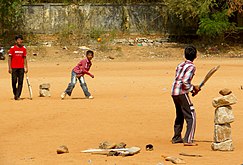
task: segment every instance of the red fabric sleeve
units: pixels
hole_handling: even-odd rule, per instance
[[[87,60],[86,59],[81,61],[80,62],[78,65],[80,69],[81,73],[80,71],[80,74],[86,74],[92,76],[92,75],[89,71],[85,69],[86,63],[87,65]]]
[[[12,57],[13,53],[13,47],[11,47],[9,51],[9,55],[11,55]]]

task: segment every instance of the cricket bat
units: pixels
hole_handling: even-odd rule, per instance
[[[29,99],[32,100],[32,95],[33,95],[32,91],[32,87],[31,87],[28,75],[26,73],[26,80],[29,92]]]
[[[219,65],[215,67],[210,70],[209,71],[202,81],[199,85],[199,89],[201,89],[209,79],[220,67],[220,65]],[[194,96],[193,94],[192,96]]]

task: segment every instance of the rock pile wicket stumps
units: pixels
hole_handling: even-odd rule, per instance
[[[218,92],[222,95],[222,96],[215,98],[214,98],[212,103],[215,108],[214,129],[214,141],[211,146],[212,150],[219,151],[232,151],[234,150],[231,133],[231,127],[230,123],[234,122],[234,117],[231,105],[236,104],[237,100],[235,96],[233,95],[231,90],[227,89],[223,89]]]

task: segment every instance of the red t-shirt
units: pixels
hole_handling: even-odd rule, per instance
[[[11,68],[24,68],[24,58],[26,57],[27,51],[26,53],[26,48],[25,46],[19,47],[16,45],[15,45],[11,47],[9,51],[9,56],[11,56]]]

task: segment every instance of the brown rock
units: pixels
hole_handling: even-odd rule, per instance
[[[231,134],[231,128],[230,124],[225,124],[223,125],[215,125],[214,128],[214,142],[223,142],[227,140],[231,140],[232,139]]]
[[[69,153],[67,146],[63,145],[61,147],[60,145],[57,149],[57,154]]]
[[[231,94],[232,92],[230,89],[226,88],[225,88],[221,90],[220,89],[219,94],[221,94],[223,96]]]
[[[223,124],[232,123],[234,121],[234,117],[233,113],[232,108],[231,106],[226,106],[224,107],[219,107],[215,110],[215,114],[214,123],[217,124]]]
[[[218,143],[214,142],[211,144],[211,146],[212,150],[217,151],[233,151],[234,149],[232,140],[228,140],[226,141]]]
[[[49,89],[50,88],[50,84],[48,83],[43,83],[45,84],[41,84],[39,87],[39,89]]]
[[[230,105],[236,104],[237,103],[237,99],[236,99],[235,95],[231,94],[229,95],[222,96],[215,98],[214,98],[212,103],[214,107],[218,108],[219,107]]]
[[[123,142],[119,143],[116,145],[116,148],[125,148],[126,146],[127,145]]]
[[[116,148],[116,144],[108,142],[109,141],[103,141],[105,142],[101,142],[99,145],[99,148],[102,149],[112,149]]]

